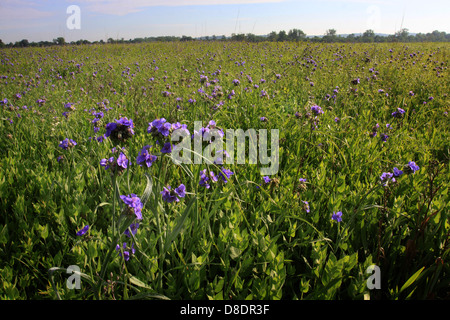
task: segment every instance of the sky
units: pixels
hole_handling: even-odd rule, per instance
[[[273,31],[300,29],[308,35],[324,35],[328,29],[335,29],[338,34],[362,33],[370,28],[377,33],[393,34],[403,28],[407,28],[410,33],[427,33],[436,30],[450,33],[450,0],[444,0],[276,0],[129,0],[0,0],[0,39],[5,43],[15,42],[26,38],[29,42],[50,41],[63,36],[67,42],[83,39],[91,41],[113,39],[130,39],[157,36],[229,36],[234,33],[251,33],[259,35],[268,34]]]

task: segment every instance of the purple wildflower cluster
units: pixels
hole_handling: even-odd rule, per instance
[[[200,172],[200,178],[199,185],[206,188],[207,189],[209,189],[211,185],[210,185],[208,181],[215,183],[219,181],[219,177],[223,183],[227,183],[230,178],[230,177],[235,173],[230,170],[223,167],[222,167],[218,174],[216,175],[213,171],[209,171],[205,169]]]
[[[161,191],[161,193],[163,200],[169,203],[175,202],[179,202],[181,200],[178,198],[184,198],[186,194],[186,189],[184,184],[180,184],[178,187],[173,190],[171,190],[171,186],[169,184],[167,187],[163,187],[163,191]]]
[[[378,123],[372,128],[372,132],[368,135],[373,138],[377,136],[380,126]],[[389,139],[389,135],[385,133],[380,133],[380,137],[383,142],[385,142]],[[386,124],[386,129],[392,129],[391,125],[390,124]]]
[[[158,118],[149,123],[147,130],[147,132],[157,139],[157,144],[163,145],[162,146],[159,152],[164,153],[171,153],[173,149],[173,145],[171,144],[170,137],[171,133],[176,130],[180,129],[187,132],[185,133],[189,136],[189,132],[186,124],[181,124],[178,122],[170,124],[165,118]]]
[[[133,131],[134,125],[132,120],[125,117],[123,117],[113,122],[106,124],[106,130],[105,137],[107,138],[109,137],[112,141],[116,143],[123,142],[130,138],[134,135],[134,129]]]
[[[105,158],[100,160],[100,165],[106,169],[104,170],[109,170],[114,174],[120,174],[131,165],[131,162],[123,152],[120,152],[120,153],[117,158],[117,159],[113,156],[107,159]],[[111,153],[115,154],[119,152],[118,149],[117,148],[113,148]]]
[[[147,145],[143,147],[139,153],[139,154],[136,159],[137,164],[138,164],[141,166],[145,165],[145,166],[149,168],[157,159],[157,156],[151,154],[149,151],[152,147],[153,146]]]
[[[396,167],[393,168],[393,173],[389,172],[383,172],[381,176],[380,175],[380,180],[383,186],[388,186],[389,182],[394,183],[396,182],[396,179],[405,173],[408,174],[413,173],[413,175],[416,171],[420,170],[420,167],[414,162],[409,160],[408,164],[403,167],[404,172]]]
[[[405,110],[401,108],[397,108],[397,110],[391,113],[392,117],[397,118],[401,118],[405,114]]]
[[[131,215],[135,215],[137,220],[142,220],[142,212],[143,205],[139,197],[135,194],[131,194],[129,195],[121,195],[120,197],[123,202],[127,205],[126,212],[126,214]]]
[[[77,144],[74,140],[66,138],[62,141],[60,141],[59,147],[60,147],[65,150],[70,149],[77,145]]]
[[[134,243],[132,243],[131,247],[128,247],[126,242],[124,242],[121,247],[118,243],[116,246],[116,251],[119,252],[119,256],[123,257],[122,256],[122,252],[123,252],[123,256],[125,261],[129,261],[132,255],[136,254],[135,253]]]

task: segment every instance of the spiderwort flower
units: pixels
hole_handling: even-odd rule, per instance
[[[117,122],[112,122],[107,124],[106,126],[106,130],[105,137],[110,137],[113,142],[120,142],[125,141],[130,138],[134,135],[134,131],[133,129],[134,125],[132,119],[129,119],[125,117],[123,117],[118,120],[114,120]]]
[[[405,110],[401,108],[397,108],[397,111],[393,112],[391,115],[396,118],[398,118],[402,117],[405,112]]]
[[[71,148],[78,144],[73,140],[67,138],[62,141],[60,141],[59,147],[60,147],[66,150]]]
[[[317,105],[315,105],[311,107],[311,111],[315,114],[317,115],[322,114],[324,113],[321,107]]]
[[[342,212],[339,211],[337,212],[336,213],[334,212],[333,211],[332,220],[339,222],[343,221],[342,220]]]
[[[200,172],[200,178],[199,185],[204,187],[208,189],[210,188],[210,186],[208,182],[209,178],[207,175],[207,170],[205,169]]]
[[[127,237],[131,238],[133,236],[131,235],[136,235],[137,231],[139,227],[139,223],[134,223],[130,225],[129,228],[126,229],[124,233]]]
[[[231,170],[227,169],[226,170],[223,166],[222,169],[219,173],[219,175],[226,184],[228,180],[234,173]]]
[[[156,161],[158,157],[149,153],[149,149],[153,146],[147,145],[141,149],[141,150],[137,158],[136,157],[136,162],[141,166],[145,164],[147,167],[151,167],[152,163]]]
[[[399,168],[395,167],[393,169],[393,173],[395,177],[397,177],[403,174],[403,171],[398,169]]]
[[[171,153],[172,150],[172,146],[170,142],[166,142],[161,149],[161,153]]]
[[[129,195],[121,195],[120,197],[125,204],[127,205],[126,212],[128,214],[135,214],[137,219],[140,220],[142,219],[142,212],[143,205],[140,198],[135,194],[131,194]]]
[[[123,256],[125,261],[129,261],[130,257],[131,259],[130,251],[128,250],[127,249],[127,243],[124,242],[122,245],[123,252]],[[122,256],[121,248],[118,243],[116,246],[116,251],[120,252],[119,253],[119,256]],[[131,249],[131,254],[135,254],[134,244],[132,244],[130,249]]]
[[[128,165],[128,160],[124,154],[122,153],[121,152],[117,160],[117,164],[124,169],[126,169]]]
[[[383,184],[383,186],[387,186],[389,181],[396,182],[396,179],[394,178],[394,174],[389,172],[383,172],[381,176],[380,175],[380,179]]]
[[[79,230],[76,234],[77,236],[81,236],[85,234],[89,229],[89,225],[84,226],[81,230]]]
[[[409,173],[413,173],[413,175],[416,171],[420,170],[420,168],[415,162],[411,161],[409,161],[409,162],[404,168],[405,172],[409,174]]]
[[[178,202],[181,200],[177,197],[184,198],[185,196],[185,188],[184,184],[181,184],[181,185],[173,190],[171,190],[171,186],[163,187],[163,191],[161,191],[162,196],[163,200],[169,203],[174,202]]]
[[[309,204],[307,201],[302,201],[303,205],[303,209],[307,212],[305,213],[310,213],[310,209]]]

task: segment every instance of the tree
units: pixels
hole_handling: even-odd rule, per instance
[[[375,38],[375,32],[373,30],[369,29],[364,32],[362,36],[362,41],[365,42],[374,42]]]
[[[326,30],[326,32],[324,38],[323,36],[323,41],[328,42],[332,42],[337,40],[336,31],[335,29],[330,29]]]
[[[282,30],[280,31],[279,32],[277,37],[277,41],[282,42],[282,41],[286,41],[287,39],[287,35],[286,31]]]
[[[65,39],[63,37],[59,37],[55,39],[53,39],[53,42],[58,45],[64,45],[65,43]]]
[[[306,38],[306,34],[301,30],[297,29],[291,29],[288,33],[287,38],[288,36],[288,40],[293,41],[298,41],[303,40]]]
[[[406,41],[408,37],[409,33],[409,30],[406,28],[402,28],[402,29],[396,32],[395,34],[395,38],[401,41]]]
[[[272,31],[268,36],[268,41],[276,41],[278,37],[276,32],[274,31]]]

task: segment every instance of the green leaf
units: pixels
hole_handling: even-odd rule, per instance
[[[165,241],[164,248],[165,253],[170,246],[172,242],[178,235],[181,231],[182,229],[187,216],[196,200],[196,197],[193,197],[185,209],[183,213],[179,219],[178,220],[176,225],[169,235],[167,237]]]
[[[424,269],[426,267],[423,267],[420,269],[409,278],[401,288],[399,292],[400,293],[402,292],[415,282],[421,273]]]
[[[152,190],[152,186],[153,186],[151,178],[149,174],[147,173],[145,173],[145,175],[147,179],[147,184],[145,189],[142,195],[141,200],[144,208],[145,206],[145,205],[149,198],[151,194]]]

